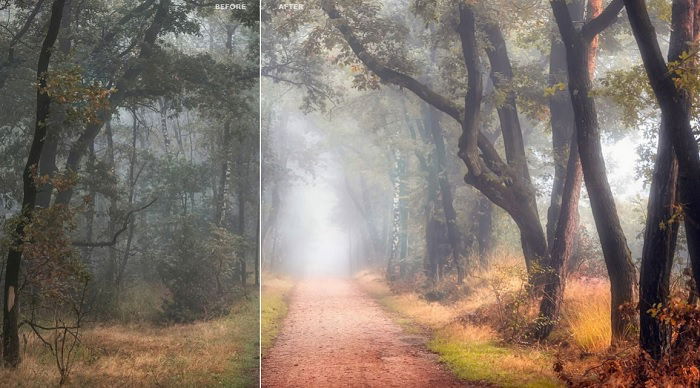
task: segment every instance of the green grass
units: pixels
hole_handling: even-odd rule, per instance
[[[256,289],[254,294],[233,309],[231,313],[227,318],[227,324],[231,325],[234,338],[234,342],[240,344],[240,351],[233,354],[229,361],[230,365],[230,373],[222,376],[221,382],[223,386],[230,387],[257,387],[259,378],[259,348],[260,344],[259,339],[259,294]]]
[[[288,298],[293,285],[291,282],[279,279],[271,279],[263,284],[263,295],[261,307],[261,345],[263,356],[269,348],[270,348],[278,334],[282,324],[282,322],[288,311]]]
[[[491,383],[501,387],[544,387],[560,387],[564,385],[554,378],[538,373],[535,369],[528,371],[518,367],[516,371],[508,368],[507,361],[520,351],[490,343],[472,343],[450,340],[443,338],[436,337],[427,344],[430,350],[440,355],[440,358],[458,378],[468,381],[482,381]]]

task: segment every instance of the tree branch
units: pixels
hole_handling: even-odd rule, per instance
[[[144,210],[149,207],[159,199],[155,198],[146,204],[138,208],[133,209],[126,214],[122,227],[114,234],[111,240],[107,241],[98,242],[80,241],[73,241],[72,244],[74,246],[87,247],[108,247],[116,245],[119,235],[126,231],[130,222],[132,215],[139,212]]]
[[[410,76],[386,67],[369,54],[362,43],[357,39],[347,21],[336,8],[333,0],[323,0],[321,5],[323,10],[334,23],[336,27],[355,54],[366,67],[386,82],[408,89],[420,98],[437,109],[445,113],[461,124],[462,120],[462,110],[446,98],[435,92],[425,85]],[[478,145],[487,166],[499,174],[508,168],[492,144],[479,130],[477,136]]]
[[[624,5],[624,0],[612,0],[610,4],[602,11],[600,15],[592,19],[583,26],[580,32],[583,39],[589,41],[613,24],[617,21],[620,13]]]

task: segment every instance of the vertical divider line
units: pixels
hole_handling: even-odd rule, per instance
[[[258,114],[259,134],[259,151],[258,156],[259,160],[258,189],[258,194],[259,198],[258,205],[258,269],[259,277],[258,281],[259,293],[258,295],[259,305],[258,313],[259,317],[258,346],[259,372],[258,387],[262,388],[262,296],[262,284],[263,280],[262,265],[262,224],[263,220],[262,215],[262,176],[263,172],[262,121],[262,29],[262,11],[263,1],[259,0],[259,64],[258,68],[259,72],[258,84],[259,92],[259,110]]]

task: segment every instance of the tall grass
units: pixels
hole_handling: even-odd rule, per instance
[[[574,341],[582,350],[592,353],[605,351],[609,347],[611,340],[611,320],[609,282],[597,279],[575,279],[568,282],[565,294],[565,298],[562,309],[562,325]]]

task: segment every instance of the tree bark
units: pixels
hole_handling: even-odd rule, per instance
[[[39,164],[39,174],[42,176],[52,176],[58,169],[56,162],[58,147],[59,135],[59,131],[55,130],[51,131],[47,131],[47,135]],[[64,7],[61,24],[61,30],[58,37],[58,46],[60,53],[64,56],[68,56],[72,46],[72,36],[73,2],[72,0],[66,0]],[[49,181],[40,186],[37,196],[37,207],[48,208],[50,205],[53,187]],[[66,119],[65,109],[61,108],[55,114],[54,123],[59,123]]]
[[[552,133],[552,149],[554,165],[554,174],[546,227],[548,243],[551,249],[561,207],[571,144],[571,138],[574,132],[574,115],[569,93],[559,90],[557,85],[568,83],[566,59],[566,49],[557,30],[553,31],[551,36],[548,86],[555,89],[548,100]],[[578,0],[569,3],[569,9],[572,16],[575,20],[582,20],[584,16],[585,0]]]
[[[700,178],[700,157],[698,153],[698,145],[692,130],[686,92],[679,90],[674,83],[675,75],[669,71],[660,49],[657,39],[655,30],[651,22],[645,2],[641,0],[624,0],[625,6],[632,30],[638,45],[647,75],[662,113],[662,127],[669,135],[679,166],[678,178],[680,202],[683,210],[688,248],[697,289],[700,290],[700,258]],[[679,9],[675,6],[674,13]]]
[[[597,26],[603,17],[607,17],[616,9],[618,14],[622,5],[616,0],[598,17],[592,20],[579,31],[575,29],[565,0],[552,0],[551,4],[567,53],[567,65],[569,81],[569,90],[576,122],[576,135],[584,178],[611,285],[611,314],[613,343],[623,339],[630,334],[629,328],[634,325],[634,320],[619,308],[634,302],[636,285],[636,276],[627,242],[621,227],[614,200],[607,177],[606,169],[602,151],[595,102],[591,94],[592,88],[590,62],[596,36],[605,26],[599,26],[599,30],[591,32],[590,26]]]
[[[457,214],[453,204],[454,200],[453,197],[452,186],[449,180],[447,168],[447,159],[443,131],[436,113],[432,107],[426,107],[426,125],[429,130],[432,141],[435,147],[437,182],[438,183],[443,213],[444,213],[448,240],[450,245],[454,263],[460,263],[460,268],[463,268],[463,248],[457,224]]]
[[[567,263],[572,253],[575,239],[578,228],[579,220],[578,205],[582,183],[582,168],[575,137],[572,136],[569,149],[569,160],[566,168],[567,172],[562,195],[562,204],[551,248],[551,261],[546,267],[544,291],[540,306],[539,316],[534,335],[539,340],[545,339],[552,331],[558,321],[565,288]]]
[[[549,336],[559,319],[561,306],[563,301],[568,265],[576,243],[579,221],[578,208],[583,177],[577,142],[574,130],[573,109],[570,94],[559,92],[555,86],[554,94],[550,99],[550,108],[552,121],[553,143],[555,166],[559,158],[565,155],[568,163],[562,168],[555,168],[555,178],[548,215],[548,236],[550,245],[550,260],[544,267],[544,290],[533,336],[541,341]],[[558,37],[552,36],[550,65],[550,85],[568,81],[566,49]],[[578,1],[568,4],[569,12],[580,21],[584,16],[585,1]],[[594,73],[597,42],[595,38],[589,53],[588,70],[590,75]],[[588,21],[600,14],[600,0],[589,2]],[[557,174],[563,181],[560,189]],[[568,135],[568,141],[563,140]]]
[[[218,226],[223,226],[227,215],[227,204],[228,190],[230,173],[229,158],[231,138],[231,123],[227,121],[224,125],[220,152],[221,164],[218,189],[216,203],[215,221]]]
[[[488,257],[493,248],[493,205],[489,199],[480,194],[474,209],[474,219],[475,221],[473,233],[476,238],[477,250],[482,265],[486,265]]]
[[[20,346],[18,334],[19,308],[19,279],[22,255],[22,247],[24,236],[24,228],[31,222],[32,214],[36,206],[37,190],[34,179],[42,153],[47,131],[47,121],[49,117],[51,99],[45,90],[47,83],[46,76],[50,62],[53,48],[59,33],[65,0],[55,0],[52,5],[48,28],[39,55],[37,70],[37,94],[35,128],[32,142],[23,174],[23,198],[20,219],[16,226],[12,244],[9,248],[7,258],[4,291],[3,338],[3,360],[5,366],[16,367],[20,362]]]
[[[668,303],[670,291],[670,279],[679,225],[675,220],[676,214],[678,175],[678,162],[675,156],[668,129],[663,127],[663,122],[659,132],[656,158],[649,196],[640,274],[639,302],[640,322],[640,347],[654,359],[660,359],[670,345],[670,329],[660,320],[650,314],[649,310]],[[681,54],[691,48],[689,44],[694,38],[695,20],[694,22],[695,5],[693,0],[674,0],[672,6],[672,25],[668,57],[669,62],[680,60]],[[690,108],[688,99],[686,99],[687,108]]]

